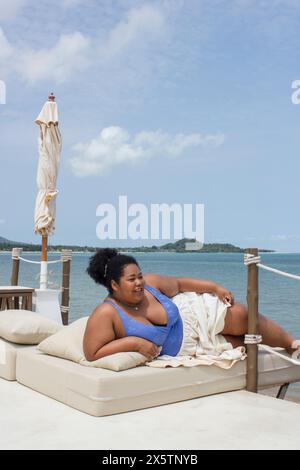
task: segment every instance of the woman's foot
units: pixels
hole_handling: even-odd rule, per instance
[[[286,350],[293,358],[298,359],[298,357],[300,354],[300,340],[294,340],[289,348],[286,348]]]

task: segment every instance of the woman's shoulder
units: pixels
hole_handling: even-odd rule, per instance
[[[156,274],[151,273],[147,273],[143,275],[145,282],[145,283],[151,287],[153,287],[159,290],[159,286],[161,281],[161,276]]]
[[[115,309],[110,303],[106,302],[103,301],[101,304],[97,305],[93,311],[90,316],[91,319],[96,320],[96,319],[100,320],[104,318],[109,318],[113,319],[115,315]]]
[[[98,345],[96,349],[99,349],[99,344],[103,345],[115,339],[115,324],[112,313],[109,308],[104,304],[99,304],[93,311],[88,319],[84,335],[84,342],[86,349],[88,346],[88,344],[94,344]]]
[[[158,290],[165,295],[171,298],[172,297],[176,295],[179,291],[177,278],[175,277],[158,275],[156,274],[148,273],[144,275],[144,277],[146,284]]]

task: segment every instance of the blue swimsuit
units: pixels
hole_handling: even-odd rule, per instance
[[[183,325],[178,308],[169,298],[153,287],[145,285],[145,289],[151,293],[163,306],[167,314],[168,320],[166,325],[152,325],[144,324],[134,319],[125,312],[117,305],[108,299],[103,302],[109,303],[117,310],[123,323],[126,335],[127,336],[132,336],[141,337],[154,343],[158,346],[163,346],[160,355],[167,354],[165,355],[176,356],[180,349],[183,337]]]

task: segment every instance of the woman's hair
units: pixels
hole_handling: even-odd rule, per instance
[[[121,254],[120,255],[116,249],[107,248],[103,249],[98,249],[95,255],[93,255],[90,259],[89,265],[86,271],[95,282],[104,286],[108,289],[109,293],[112,294],[111,281],[113,280],[118,283],[123,274],[124,269],[127,265],[132,264],[139,266],[135,258],[131,256]]]

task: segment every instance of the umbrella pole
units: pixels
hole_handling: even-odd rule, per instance
[[[42,236],[42,248],[41,261],[40,280],[40,289],[47,289],[47,246],[48,236],[46,235],[47,236]]]

